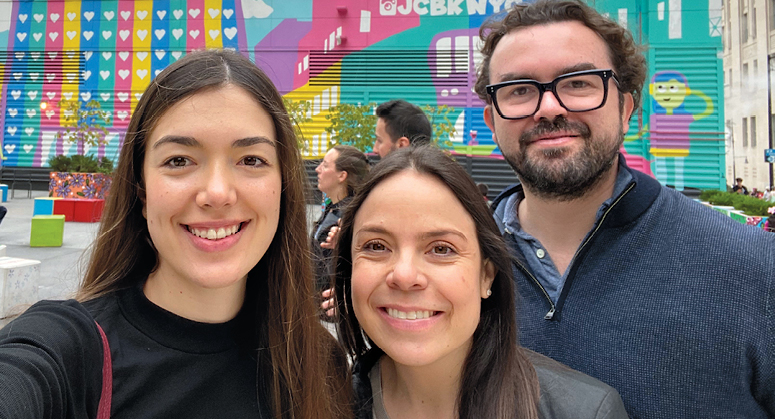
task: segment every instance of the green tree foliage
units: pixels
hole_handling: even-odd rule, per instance
[[[283,102],[292,123],[298,146],[300,150],[306,150],[307,144],[304,138],[301,126],[304,124],[313,121],[309,116],[311,113],[311,102],[304,100],[295,100],[287,97],[283,97]]]
[[[48,161],[49,166],[55,171],[64,172],[92,172],[108,173],[112,172],[113,161],[105,157],[99,159],[92,155],[86,155],[86,146],[93,147],[108,144],[107,136],[108,132],[106,127],[110,122],[110,112],[101,109],[100,103],[95,100],[84,103],[80,101],[69,101],[62,99],[58,105],[64,117],[64,124],[62,128],[56,135],[56,139],[76,144],[76,155],[70,156],[52,156]]]
[[[340,144],[353,146],[364,152],[371,151],[374,142],[376,123],[377,118],[374,114],[376,103],[372,103],[365,105],[344,103],[340,103],[330,109],[330,113],[326,115],[326,119],[332,123],[324,130],[329,134],[327,148]]]
[[[365,152],[370,152],[373,148],[377,118],[374,113],[377,103],[370,103],[366,105],[341,103],[331,108],[331,113],[325,116],[331,123],[326,129],[329,140],[328,148],[338,144],[351,145]],[[444,105],[437,107],[427,105],[422,108],[432,125],[432,141],[443,147],[451,147],[450,136],[454,136],[456,132],[454,124],[449,118],[449,114],[454,111],[454,108]]]

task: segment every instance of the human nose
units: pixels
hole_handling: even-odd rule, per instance
[[[566,116],[568,111],[561,104],[554,91],[548,88],[541,93],[539,106],[532,118],[537,122],[543,119],[553,121],[558,116]]]
[[[214,164],[210,170],[204,172],[203,186],[197,195],[197,204],[201,207],[221,208],[227,206],[232,205],[236,202],[237,192],[235,186],[235,180],[231,171],[223,165],[219,164]]]
[[[317,173],[320,173],[322,169],[322,161],[315,169],[316,174]]]
[[[417,262],[411,252],[399,252],[396,257],[393,268],[387,277],[387,283],[389,287],[405,291],[423,289],[428,285],[424,275],[420,271],[417,267]]]

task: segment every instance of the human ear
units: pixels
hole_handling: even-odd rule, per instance
[[[631,93],[626,93],[622,96],[624,96],[624,100],[622,104],[621,114],[622,120],[622,126],[625,127],[628,125],[634,108],[634,101],[633,97]]]
[[[482,271],[481,269],[480,294],[482,299],[488,298],[491,294],[490,290],[492,286],[494,280],[495,274],[495,268],[492,262],[488,259],[483,262]]]
[[[396,140],[396,148],[404,148],[410,146],[411,144],[410,140],[406,137],[404,136]]]
[[[493,105],[491,104],[485,106],[484,110],[483,117],[485,123],[493,134],[492,139],[499,147],[499,145],[497,137],[495,133],[494,120]]]

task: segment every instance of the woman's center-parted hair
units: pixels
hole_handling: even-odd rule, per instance
[[[349,354],[356,359],[372,348],[379,350],[378,346],[365,335],[354,312],[352,304],[352,243],[355,217],[366,199],[376,186],[399,173],[411,170],[434,177],[443,183],[459,201],[474,223],[482,261],[490,261],[495,269],[495,276],[491,288],[492,296],[481,300],[480,320],[473,336],[473,343],[464,365],[457,405],[461,418],[491,417],[502,418],[522,417],[537,418],[538,388],[534,370],[517,345],[517,332],[514,293],[510,257],[487,204],[475,183],[459,164],[434,145],[425,146],[403,148],[389,154],[372,169],[368,179],[355,196],[343,214],[335,258],[335,288],[337,307],[340,314],[337,327],[340,340]],[[411,186],[407,185],[406,194],[412,194]]]
[[[92,246],[92,256],[77,296],[82,302],[120,289],[135,286],[157,268],[158,256],[148,233],[147,222],[142,214],[144,194],[143,167],[148,136],[164,113],[176,104],[197,93],[226,86],[235,86],[247,92],[269,115],[274,126],[282,189],[278,227],[269,247],[248,276],[248,292],[255,302],[257,328],[253,331],[257,345],[268,348],[259,359],[258,372],[259,382],[258,395],[267,394],[277,417],[331,418],[348,416],[344,407],[348,402],[346,372],[338,371],[344,366],[331,361],[337,351],[331,337],[316,320],[317,309],[312,299],[312,273],[307,241],[305,195],[307,181],[292,125],[279,92],[264,72],[240,53],[227,50],[206,50],[192,52],[164,69],[151,83],[141,97],[131,117],[96,240]]]

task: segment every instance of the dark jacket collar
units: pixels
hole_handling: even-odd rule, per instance
[[[635,220],[643,214],[650,206],[659,194],[662,188],[661,184],[655,179],[639,171],[628,168],[624,157],[620,152],[618,164],[619,170],[627,170],[632,176],[631,187],[627,187],[621,197],[626,195],[626,199],[620,199],[606,218],[604,227],[619,227],[627,224]],[[524,189],[520,183],[516,183],[505,188],[493,201],[491,205],[492,210],[496,211],[499,204],[507,200],[511,195],[521,192]]]

